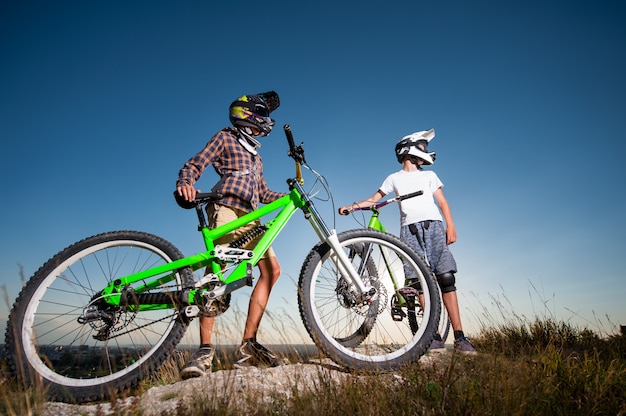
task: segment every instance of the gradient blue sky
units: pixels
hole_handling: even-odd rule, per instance
[[[624,211],[626,170],[622,159],[626,149],[626,4],[614,1],[392,1],[240,2],[179,1],[21,1],[0,3],[0,134],[4,149],[0,155],[0,178],[3,188],[0,248],[0,283],[5,285],[11,302],[20,289],[20,266],[27,277],[59,250],[82,238],[107,230],[136,229],[161,235],[190,255],[202,249],[193,213],[179,209],[171,196],[179,168],[219,129],[227,125],[227,106],[239,95],[275,89],[283,104],[274,114],[278,127],[262,144],[269,186],[282,191],[294,170],[280,126],[291,123],[297,141],[304,141],[309,163],[329,181],[336,206],[371,196],[387,174],[399,168],[393,153],[395,141],[412,132],[435,127],[437,135],[429,147],[438,154],[434,168],[443,181],[457,226],[458,240],[452,247],[460,269],[457,278],[463,323],[470,336],[482,324],[496,322],[502,311],[513,316],[553,318],[613,334],[618,324],[626,324],[625,283],[621,258],[626,247]],[[301,215],[296,215],[275,245],[284,273],[268,306],[273,314],[288,314],[298,321],[295,286],[301,263],[317,238]],[[392,233],[398,230],[397,207],[386,207],[382,218]],[[359,225],[353,218],[327,218],[329,224],[342,231]],[[217,177],[210,171],[199,182],[199,189],[210,189]],[[333,214],[331,202],[318,201],[322,213]],[[234,295],[245,310],[246,288]],[[0,319],[5,322],[7,307],[0,307]]]

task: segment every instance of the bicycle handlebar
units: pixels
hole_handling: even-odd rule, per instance
[[[390,202],[396,202],[393,200],[401,201],[407,199],[409,199],[413,197],[423,195],[423,191],[421,190],[404,195],[400,196],[399,196],[390,200],[386,201],[389,203]]]
[[[352,212],[364,210],[375,210],[383,207],[389,204],[394,202],[398,202],[418,196],[422,195],[424,191],[420,190],[408,194],[395,197],[389,199],[378,203],[368,207],[353,207],[348,210],[342,211],[346,214]]]
[[[296,147],[290,125],[285,124],[283,128],[289,145],[289,149],[288,154],[296,163],[296,181],[303,185],[303,179],[301,169],[301,165],[306,163],[304,154],[304,150],[301,144]]]
[[[301,144],[296,147],[293,135],[290,125],[285,124],[283,128],[289,145],[289,150],[288,155],[295,160],[298,164],[306,163],[304,154],[304,150]]]
[[[290,152],[295,148],[295,144],[293,136],[293,134],[289,125],[287,124],[285,124],[283,128],[284,128],[285,135],[286,135],[290,150]]]

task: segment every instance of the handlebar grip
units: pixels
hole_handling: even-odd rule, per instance
[[[397,200],[400,201],[411,198],[417,196],[419,196],[423,194],[423,191],[421,190],[415,192],[400,196],[397,197]]]
[[[295,144],[292,131],[291,132],[291,128],[289,124],[285,124],[283,128],[289,145],[291,152],[295,148]]]

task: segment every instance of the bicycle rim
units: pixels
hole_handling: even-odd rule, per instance
[[[349,368],[362,369],[387,370],[414,361],[424,354],[434,335],[438,322],[440,307],[438,290],[427,268],[416,254],[398,238],[389,234],[371,230],[351,230],[338,235],[341,245],[359,272],[364,282],[376,288],[377,294],[368,302],[351,304],[350,299],[352,290],[341,275],[332,259],[329,246],[325,244],[316,245],[307,258],[301,274],[299,303],[302,317],[309,334],[321,350],[331,358]],[[410,323],[407,303],[398,305],[395,287],[402,286],[407,277],[419,279],[427,300],[420,314],[414,314],[414,320]],[[392,276],[397,281],[395,286],[392,281]],[[362,254],[354,256],[355,251]],[[367,263],[362,262],[367,257]]]
[[[137,312],[119,309],[114,316],[114,323],[105,339],[95,339],[105,324],[102,320],[79,324],[78,318],[86,306],[97,300],[100,292],[109,282],[117,278],[173,261],[183,256],[176,248],[164,240],[146,233],[136,232],[114,232],[91,237],[65,249],[44,265],[26,285],[17,301],[10,320],[13,334],[7,333],[7,339],[15,338],[16,350],[10,359],[21,359],[23,363],[15,362],[14,367],[24,369],[17,374],[28,384],[36,373],[50,388],[50,395],[55,398],[82,401],[105,397],[108,393],[132,386],[156,368],[167,356],[183,335],[188,322],[180,319],[174,309],[168,309]],[[170,284],[169,291],[179,287],[193,278],[190,271],[183,269]]]

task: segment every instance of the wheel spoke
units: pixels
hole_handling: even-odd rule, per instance
[[[125,231],[96,235],[70,246],[51,259],[28,281],[16,303],[17,307],[10,313],[7,348],[14,350],[8,355],[14,367],[23,369],[15,373],[27,384],[38,375],[48,384],[50,395],[54,398],[65,400],[70,393],[76,401],[104,398],[107,394],[136,383],[146,374],[142,368],[154,368],[167,358],[184,333],[187,323],[170,310],[127,311],[107,305],[98,295],[112,280],[184,257],[173,245],[155,236],[139,232]],[[176,280],[167,284],[176,287],[189,286],[193,280],[192,270],[182,269],[176,275]],[[85,319],[84,308],[94,305],[101,315]]]
[[[418,359],[425,351],[436,330],[440,307],[439,292],[429,270],[416,253],[394,236],[370,230],[353,230],[338,235],[342,246],[366,286],[375,288],[376,293],[371,299],[361,302],[355,286],[340,274],[327,245],[318,245],[308,256],[300,280],[301,294],[299,298],[300,309],[305,326],[320,349],[335,360],[350,368],[387,369]],[[415,302],[399,303],[397,290],[403,287],[408,275],[420,279],[427,301],[420,313],[415,313]],[[401,315],[395,312],[401,310]]]

